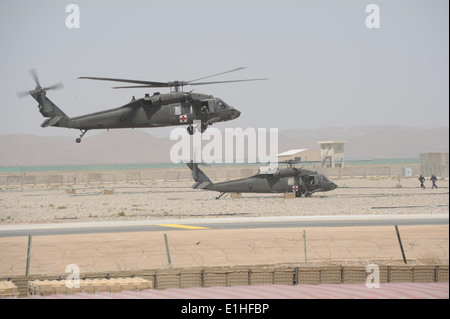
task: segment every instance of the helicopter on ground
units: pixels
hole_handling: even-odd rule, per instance
[[[45,128],[49,126],[79,129],[82,135],[75,140],[78,144],[87,131],[97,129],[142,128],[188,125],[187,130],[191,136],[194,132],[194,121],[201,121],[200,131],[204,132],[208,126],[218,122],[233,120],[240,116],[240,111],[232,107],[222,100],[211,95],[183,91],[183,86],[190,86],[262,80],[267,79],[249,79],[225,81],[201,82],[197,81],[243,69],[243,67],[188,81],[159,82],[95,77],[79,77],[84,79],[133,83],[140,85],[113,87],[114,89],[125,88],[170,88],[171,92],[162,94],[156,91],[153,95],[146,94],[143,98],[137,99],[133,96],[132,100],[123,106],[98,112],[75,117],[69,117],[49,99],[45,96],[48,90],[64,88],[61,82],[48,87],[41,86],[35,69],[31,69],[30,72],[36,84],[35,90],[16,93],[19,98],[30,95],[39,103],[39,110],[46,119],[40,126]]]
[[[202,189],[220,192],[220,195],[215,199],[218,199],[224,195],[230,193],[286,193],[295,192],[295,197],[311,197],[314,192],[324,192],[333,190],[338,187],[324,175],[317,172],[301,168],[293,167],[294,161],[287,161],[288,167],[281,169],[277,167],[270,167],[260,168],[258,173],[250,177],[217,183],[213,183],[199,168],[197,163],[190,162],[185,164],[191,169],[193,177],[196,183],[191,187],[194,189]]]

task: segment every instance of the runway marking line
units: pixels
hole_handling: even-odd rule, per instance
[[[193,226],[186,225],[172,224],[158,224],[158,226],[169,227],[177,228],[188,229],[210,229],[209,227]]]

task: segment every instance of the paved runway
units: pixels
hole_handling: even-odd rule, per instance
[[[164,231],[186,229],[237,229],[270,228],[311,227],[333,227],[366,226],[407,225],[449,225],[449,216],[445,214],[418,214],[414,215],[406,214],[404,215],[342,215],[320,216],[245,217],[243,218],[220,218],[157,220],[124,221],[104,222],[76,223],[46,224],[14,225],[8,225],[0,226],[0,237],[32,236],[82,234],[125,232],[154,231]]]

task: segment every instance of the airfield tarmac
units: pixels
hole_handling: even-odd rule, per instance
[[[284,199],[282,194],[242,194],[241,198],[226,197],[216,200],[217,193],[191,189],[192,182],[155,182],[135,184],[105,185],[78,185],[72,188],[75,194],[69,194],[66,186],[35,186],[3,188],[0,192],[0,229],[15,225],[34,224],[92,223],[118,221],[138,221],[192,220],[191,224],[206,218],[218,219],[256,217],[346,215],[424,215],[449,217],[448,181],[439,181],[437,190],[419,188],[417,179],[404,179],[399,182],[396,178],[368,178],[364,179],[337,179],[338,188],[331,192],[314,194],[311,198]],[[323,264],[336,264],[403,263],[394,228],[389,226],[317,227],[299,227],[291,228],[227,229],[177,228],[169,232],[163,228],[159,231],[105,233],[62,235],[49,236],[44,234],[33,237],[33,254],[30,273],[64,273],[66,265],[75,263],[85,272],[167,268],[168,264],[163,235],[168,235],[173,267],[192,267],[305,263],[304,235],[307,239],[306,244],[308,263]],[[449,254],[449,225],[430,225],[399,226],[409,264],[448,264]],[[0,276],[24,274],[27,237],[0,237]],[[113,190],[113,194],[105,194],[105,190]]]

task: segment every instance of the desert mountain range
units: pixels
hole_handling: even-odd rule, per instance
[[[105,131],[95,135],[86,135],[80,145],[74,142],[79,133],[74,130],[74,137],[48,136],[37,136],[22,134],[0,135],[0,167],[15,166],[89,165],[100,164],[129,164],[152,163],[170,163],[170,149],[178,141],[172,141],[168,138],[158,138],[151,135],[151,130],[126,129]],[[278,144],[280,153],[291,149],[306,148],[319,151],[318,141],[331,140],[346,140],[345,153],[347,159],[398,158],[419,158],[419,153],[432,152],[449,152],[449,127],[412,128],[391,125],[389,126],[360,126],[348,128],[341,128],[333,127],[320,129],[300,130],[280,130],[278,134],[279,139]]]

